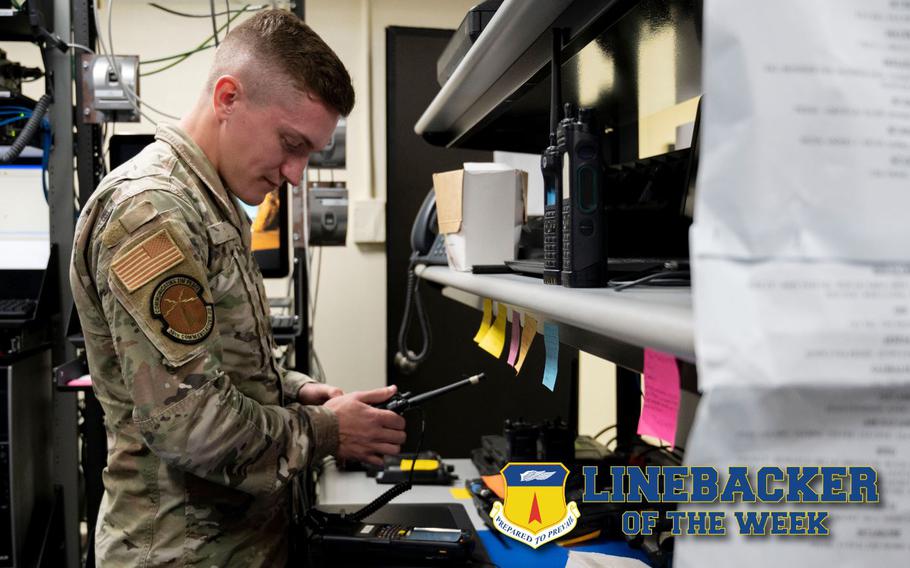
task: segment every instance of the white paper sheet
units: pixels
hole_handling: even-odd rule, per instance
[[[712,466],[871,465],[878,469],[882,502],[877,505],[705,505],[703,510],[829,510],[831,537],[742,537],[730,518],[726,537],[679,537],[676,543],[675,567],[906,566],[910,555],[910,268],[910,3],[900,0],[765,0],[713,0],[705,2],[703,107],[700,162],[694,224],[691,232],[696,348],[700,387],[705,391],[687,447],[687,464]]]
[[[805,384],[830,385],[910,384],[910,265],[850,265],[833,262],[774,261],[754,263],[717,259],[701,259],[694,274],[694,312],[700,389],[707,390],[723,384],[746,384],[790,386]]]
[[[765,465],[871,465],[877,469],[880,504],[739,504],[735,505],[703,504],[697,509],[727,511],[727,535],[722,537],[676,537],[674,567],[736,566],[742,568],[790,567],[853,568],[907,566],[910,552],[910,386],[896,388],[808,388],[796,389],[744,387],[714,389],[702,398],[695,427],[688,445],[686,463],[695,465],[759,467]],[[831,515],[827,523],[831,535],[823,537],[741,536],[732,512],[739,510],[826,510]],[[684,505],[684,510],[697,510],[695,505]]]
[[[692,242],[694,256],[713,255],[743,259],[800,258],[875,261],[907,261],[910,257],[910,10],[906,2],[886,0],[706,0],[704,14],[703,88],[704,92],[700,161]]]

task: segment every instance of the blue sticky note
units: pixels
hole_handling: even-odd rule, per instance
[[[558,326],[545,321],[544,330],[546,353],[546,362],[543,379],[543,385],[554,392],[557,377],[558,369],[559,337]]]

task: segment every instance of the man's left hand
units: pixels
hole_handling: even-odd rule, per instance
[[[325,384],[312,382],[303,385],[298,392],[297,398],[299,403],[306,405],[321,405],[330,399],[344,395],[344,391],[340,388]]]

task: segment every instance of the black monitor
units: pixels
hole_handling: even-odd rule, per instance
[[[286,184],[268,196],[264,202],[258,206],[249,206],[240,202],[241,206],[251,220],[253,254],[264,277],[273,278],[286,277],[289,273],[289,229],[288,216],[289,194],[288,188]],[[133,157],[148,145],[154,142],[154,134],[114,134],[110,140],[109,154],[111,169],[115,168]]]

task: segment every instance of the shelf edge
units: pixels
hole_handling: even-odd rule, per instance
[[[627,293],[616,301],[598,301],[590,305],[583,317],[574,311],[560,311],[565,299],[574,291],[557,287],[549,287],[529,279],[529,283],[518,283],[491,275],[476,275],[452,271],[445,267],[421,267],[417,269],[418,276],[423,279],[522,308],[552,321],[569,325],[606,338],[642,348],[648,347],[672,354],[687,362],[695,362],[695,356],[691,304],[685,306],[661,305],[659,310],[641,312],[642,304]],[[541,297],[541,292],[547,294],[548,298]]]

